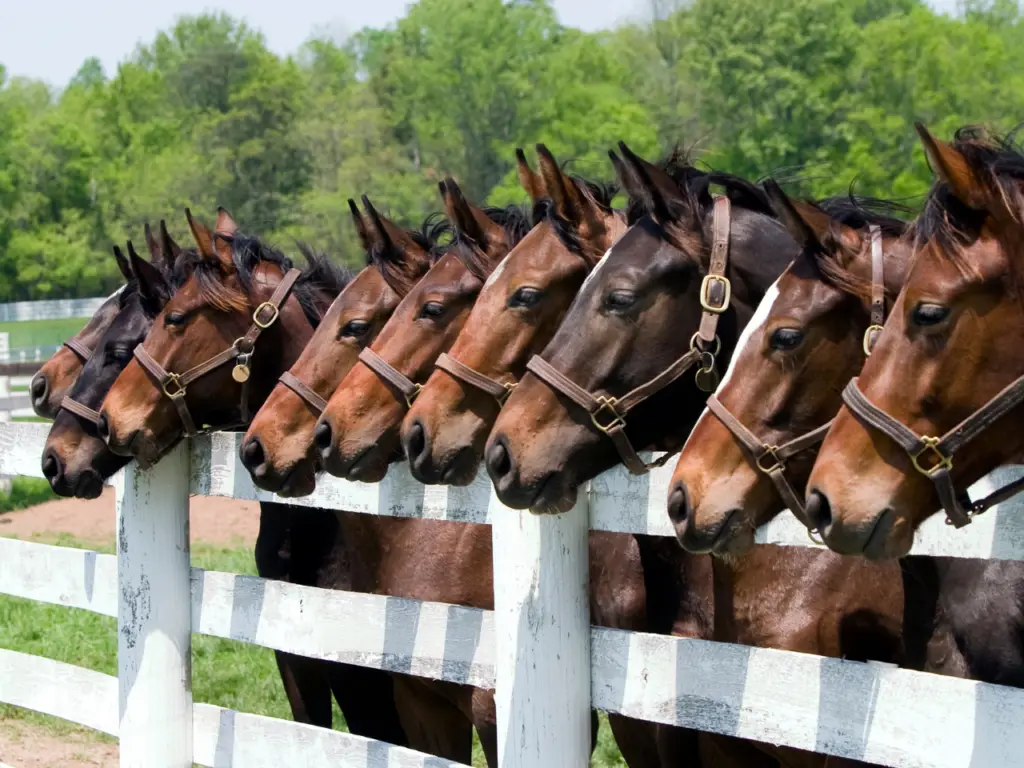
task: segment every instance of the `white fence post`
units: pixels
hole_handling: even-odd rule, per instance
[[[496,659],[496,698],[500,768],[584,768],[589,765],[591,737],[590,706],[590,626],[588,588],[588,506],[585,492],[571,512],[560,515],[540,515],[504,508],[492,493],[491,512],[494,560]]]
[[[120,765],[124,768],[191,768],[193,761],[189,516],[189,446],[183,443],[145,473],[133,462],[123,471],[117,497],[118,538],[117,543],[119,595],[118,618],[118,649]]]

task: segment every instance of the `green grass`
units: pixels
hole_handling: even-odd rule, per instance
[[[56,606],[0,595],[0,647],[43,656],[110,674],[116,674],[116,620],[78,609]],[[193,635],[193,697],[196,702],[205,702],[242,711],[286,719],[292,718],[271,650],[224,639]],[[252,551],[248,548],[222,548],[200,545],[192,549],[193,565],[207,569],[244,574],[256,574]],[[0,719],[18,719],[47,728],[58,735],[85,729],[62,720],[0,703]],[[617,768],[624,765],[603,715],[598,744],[592,763],[593,768]],[[83,546],[68,535],[58,535],[46,540],[62,546]],[[474,736],[474,766],[485,766],[482,752]],[[335,703],[335,727],[344,729],[344,721]],[[96,738],[109,742],[109,737],[98,734]],[[100,551],[113,551],[111,546]]]
[[[11,483],[11,489],[9,493],[0,493],[0,513],[30,507],[57,498],[46,480],[40,478],[14,477]]]
[[[0,333],[9,332],[9,348],[32,347],[38,345],[52,345],[61,344],[82,329],[89,318],[65,318],[59,319],[0,323]]]

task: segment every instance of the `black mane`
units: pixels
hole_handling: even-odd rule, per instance
[[[543,198],[534,203],[531,216],[533,227],[545,221],[550,224],[556,235],[567,249],[585,259],[589,259],[596,254],[588,254],[589,244],[583,241],[575,225],[558,214],[553,201],[549,198]],[[611,202],[620,189],[616,182],[588,180],[578,175],[569,175],[570,181],[587,196],[593,199],[606,214],[612,212]]]
[[[883,234],[895,237],[902,236],[912,224],[905,217],[913,216],[914,211],[911,207],[897,201],[867,196],[858,196],[851,192],[846,195],[830,197],[816,201],[816,205],[840,223],[858,230],[865,229],[871,226],[878,226]]]
[[[415,278],[409,275],[403,264],[403,255],[402,250],[376,240],[366,254],[366,265],[376,267],[387,283],[400,297],[404,297],[415,283]],[[448,220],[443,214],[435,212],[428,215],[419,229],[406,229],[406,233],[413,242],[428,254],[429,263],[433,264],[450,248],[455,236],[453,228]]]
[[[505,207],[486,207],[482,209],[488,218],[503,229],[505,236],[505,242],[508,252],[512,250],[532,228],[532,223],[525,206],[511,204]],[[484,282],[495,267],[492,261],[478,245],[457,228],[453,228],[452,247],[457,257],[470,273]]]

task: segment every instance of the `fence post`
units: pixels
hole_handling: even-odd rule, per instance
[[[491,512],[494,566],[496,653],[496,695],[499,761],[501,768],[584,768],[589,765],[591,733],[590,623],[588,589],[588,506],[585,492],[572,510],[562,515],[537,515],[504,507],[492,493]]]
[[[125,768],[191,768],[193,763],[192,730],[189,510],[189,450],[185,442],[145,473],[133,462],[122,472],[117,491],[117,546],[119,593],[118,620],[118,648],[120,767]]]

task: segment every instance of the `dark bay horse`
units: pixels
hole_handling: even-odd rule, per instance
[[[839,552],[877,558],[900,557],[910,549],[917,526],[941,507],[956,526],[970,521],[971,505],[964,502],[962,490],[1001,463],[1019,461],[1024,454],[1020,377],[1024,372],[1024,304],[1021,299],[1024,252],[1021,217],[1024,194],[1024,154],[1009,142],[976,130],[961,131],[952,143],[940,142],[919,125],[922,143],[938,178],[916,227],[916,258],[875,349],[858,378],[844,394],[845,403],[823,443],[808,482],[807,513],[830,547]],[[979,422],[977,412],[998,397],[1000,413]],[[965,428],[951,439],[943,436],[960,424]]]
[[[101,338],[117,314],[124,307],[119,295],[123,287],[105,300],[81,330],[61,346],[39,370],[30,382],[30,394],[33,409],[38,416],[51,419],[56,418],[63,399],[99,344]],[[162,271],[167,271],[177,256],[177,247],[168,235],[165,224],[161,221],[160,240],[155,239],[148,222],[145,226],[146,239],[153,261],[153,265]],[[127,286],[134,278],[127,260],[122,256],[117,258],[118,268]]]
[[[632,228],[611,249],[605,261],[582,288],[561,327],[542,355],[565,377],[601,397],[619,396],[655,378],[688,354],[705,304],[723,310],[715,331],[725,360],[762,297],[799,249],[775,216],[766,197],[758,188],[728,176],[700,174],[685,166],[665,169],[648,164],[623,148],[628,167],[622,178],[639,210]],[[649,542],[644,571],[660,568],[665,583],[648,590],[663,599],[674,590],[713,597],[714,627],[698,637],[820,653],[891,659],[899,648],[899,583],[896,579],[895,615],[876,606],[865,616],[855,601],[849,613],[827,627],[821,619],[830,612],[829,592],[841,588],[832,578],[816,592],[786,586],[793,575],[792,550],[767,547],[760,556],[756,577],[739,583],[716,562],[713,574],[697,578],[697,563],[708,563],[706,556],[674,556],[674,542]],[[616,446],[593,422],[578,401],[548,387],[549,375],[535,377],[532,369],[516,389],[498,419],[488,445],[486,460],[500,497],[515,506],[531,506],[539,512],[559,511],[575,500],[576,487],[617,462]],[[704,398],[692,374],[676,380],[628,413],[627,436],[640,448],[678,447],[702,411]],[[728,260],[722,273],[731,283],[731,291],[710,296],[701,274],[712,268],[706,253],[720,236],[721,203],[713,203],[707,187],[714,178],[735,201],[728,232]],[[765,745],[760,749],[787,765],[853,764],[846,761]],[[679,572],[679,563],[689,564],[690,572]]]

